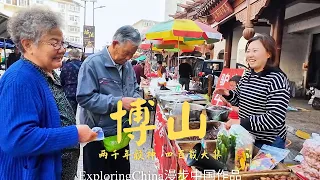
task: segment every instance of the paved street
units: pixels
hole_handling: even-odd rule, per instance
[[[320,111],[313,110],[311,106],[307,104],[308,100],[300,100],[292,99],[290,105],[294,107],[297,107],[304,108],[311,111],[306,112],[302,111],[294,112],[288,112],[286,122],[289,125],[297,129],[308,132],[309,133],[319,133],[320,131]],[[292,141],[292,144],[288,147],[297,151],[300,151],[302,147],[304,140],[297,137],[289,133],[288,134],[287,138]]]

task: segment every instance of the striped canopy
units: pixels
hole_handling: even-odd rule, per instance
[[[212,43],[220,41],[222,39],[222,35],[210,26],[200,22],[187,19],[173,19],[175,20],[170,20],[165,22],[159,23],[150,28],[146,33],[146,39],[153,40],[160,40],[167,41],[176,40],[185,42],[192,41],[198,41],[203,43],[205,41],[208,43]]]

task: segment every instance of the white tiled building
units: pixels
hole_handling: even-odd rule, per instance
[[[158,23],[158,22],[155,21],[142,19],[143,20],[140,20],[132,25],[132,26],[138,30],[139,30],[140,33],[142,33],[150,27],[151,27]]]
[[[5,11],[10,13],[6,13],[12,15],[12,13],[22,8],[33,5],[45,5],[50,7],[51,9],[61,13],[62,16],[64,20],[64,26],[63,30],[65,38],[66,41],[78,44],[82,44],[81,31],[82,25],[83,25],[80,21],[80,4],[76,2],[73,0],[0,0],[0,10],[1,12]]]

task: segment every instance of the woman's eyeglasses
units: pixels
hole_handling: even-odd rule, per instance
[[[62,46],[65,50],[69,45],[69,43],[67,42],[54,42],[56,43],[48,42],[42,42],[42,43],[50,45],[56,50],[62,49],[61,48]]]

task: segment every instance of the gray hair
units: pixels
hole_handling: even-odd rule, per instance
[[[12,40],[16,45],[21,52],[25,52],[25,51],[21,43],[21,39],[27,39],[33,41],[36,45],[38,42],[42,36],[44,34],[52,29],[57,28],[62,28],[62,20],[58,13],[54,12],[46,7],[33,6],[33,7],[23,9],[14,14],[8,21],[7,28]]]
[[[121,44],[126,43],[128,40],[137,46],[139,46],[141,42],[141,36],[138,30],[137,30],[133,27],[129,25],[127,25],[119,28],[115,33],[112,40],[117,41]]]
[[[79,59],[81,56],[81,52],[77,49],[75,48],[71,50],[68,52],[68,54],[70,58]]]

